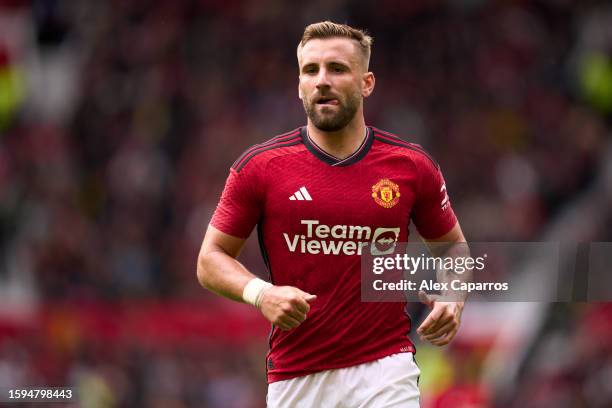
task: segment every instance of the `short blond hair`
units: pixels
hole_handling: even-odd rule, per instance
[[[340,24],[329,21],[320,22],[311,24],[306,27],[303,34],[297,50],[299,60],[300,49],[309,41],[314,39],[345,38],[355,40],[358,44],[363,56],[364,65],[367,71],[370,58],[373,39],[366,31],[354,28],[345,24]]]

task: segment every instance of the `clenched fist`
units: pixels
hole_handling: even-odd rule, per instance
[[[290,330],[298,326],[305,320],[310,309],[310,305],[317,297],[292,286],[272,286],[263,293],[260,309],[263,315],[273,324],[279,327],[283,330]]]

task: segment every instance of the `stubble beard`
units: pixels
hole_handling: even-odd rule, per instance
[[[317,111],[317,103],[303,100],[304,109],[309,119],[315,127],[323,131],[330,132],[339,131],[348,125],[354,117],[359,107],[360,96],[352,95],[346,98],[346,103],[339,102],[338,108],[336,113],[321,113]],[[326,110],[326,107],[321,108]]]

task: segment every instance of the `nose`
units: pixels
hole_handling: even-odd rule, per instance
[[[328,74],[326,69],[320,69],[318,73],[317,79],[316,82],[316,88],[319,89],[323,89],[328,88],[330,87],[330,83]]]

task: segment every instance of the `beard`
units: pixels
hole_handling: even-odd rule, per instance
[[[318,103],[307,101],[303,99],[304,108],[307,115],[315,127],[323,131],[330,132],[339,131],[348,125],[354,117],[358,109],[361,95],[349,95],[344,103],[338,98],[337,112],[332,112],[330,107],[324,106],[319,110],[317,109]]]

